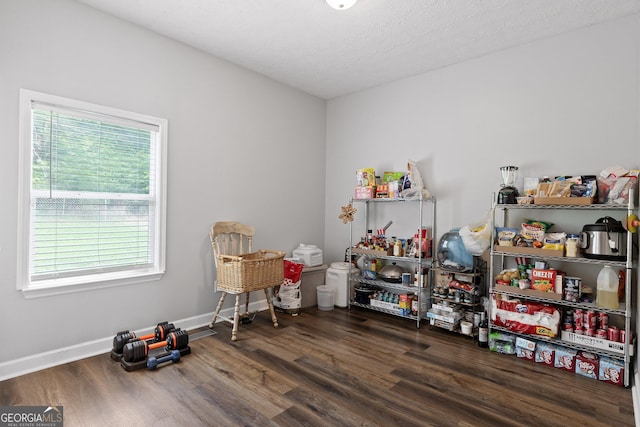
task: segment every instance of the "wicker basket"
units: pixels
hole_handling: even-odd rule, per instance
[[[243,293],[267,288],[282,284],[284,279],[284,260],[285,252],[269,250],[260,250],[256,252],[236,256],[228,255],[217,255],[217,289],[232,293]]]

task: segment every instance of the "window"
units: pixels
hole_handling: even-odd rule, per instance
[[[28,298],[159,279],[165,270],[165,209],[167,120],[21,89],[20,110],[20,172],[18,251],[18,287]]]

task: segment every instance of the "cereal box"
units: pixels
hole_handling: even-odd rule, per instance
[[[599,367],[599,371],[598,380],[614,384],[620,386],[624,386],[624,366],[623,362],[618,360],[607,357],[601,357]]]
[[[555,354],[554,367],[570,371],[575,371],[575,367],[576,361],[577,351],[572,349],[562,347],[558,347]]]
[[[595,354],[582,351],[579,351],[576,357],[575,373],[594,379],[598,379],[599,371],[599,356]]]
[[[537,344],[535,352],[535,362],[544,364],[550,366],[554,366],[555,357],[555,353],[557,349],[556,345],[541,342]]]

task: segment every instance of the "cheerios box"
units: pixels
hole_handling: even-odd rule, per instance
[[[555,353],[557,349],[556,345],[541,342],[537,344],[535,352],[535,362],[544,364],[550,366],[554,366],[555,357]]]
[[[599,371],[598,380],[614,384],[620,386],[624,386],[624,366],[623,362],[618,360],[607,357],[601,357],[599,365]]]
[[[536,342],[531,340],[526,339],[521,337],[516,337],[516,355],[518,358],[522,358],[526,360],[535,361],[535,356]]]
[[[555,354],[554,367],[570,371],[575,371],[576,359],[577,355],[577,351],[572,349],[562,347],[558,347]]]
[[[594,379],[598,379],[599,371],[599,356],[595,354],[583,351],[579,351],[576,357],[575,373]]]

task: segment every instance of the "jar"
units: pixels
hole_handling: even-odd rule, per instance
[[[567,235],[566,244],[566,256],[569,257],[578,257],[578,253],[579,235],[577,234],[569,234]]]

